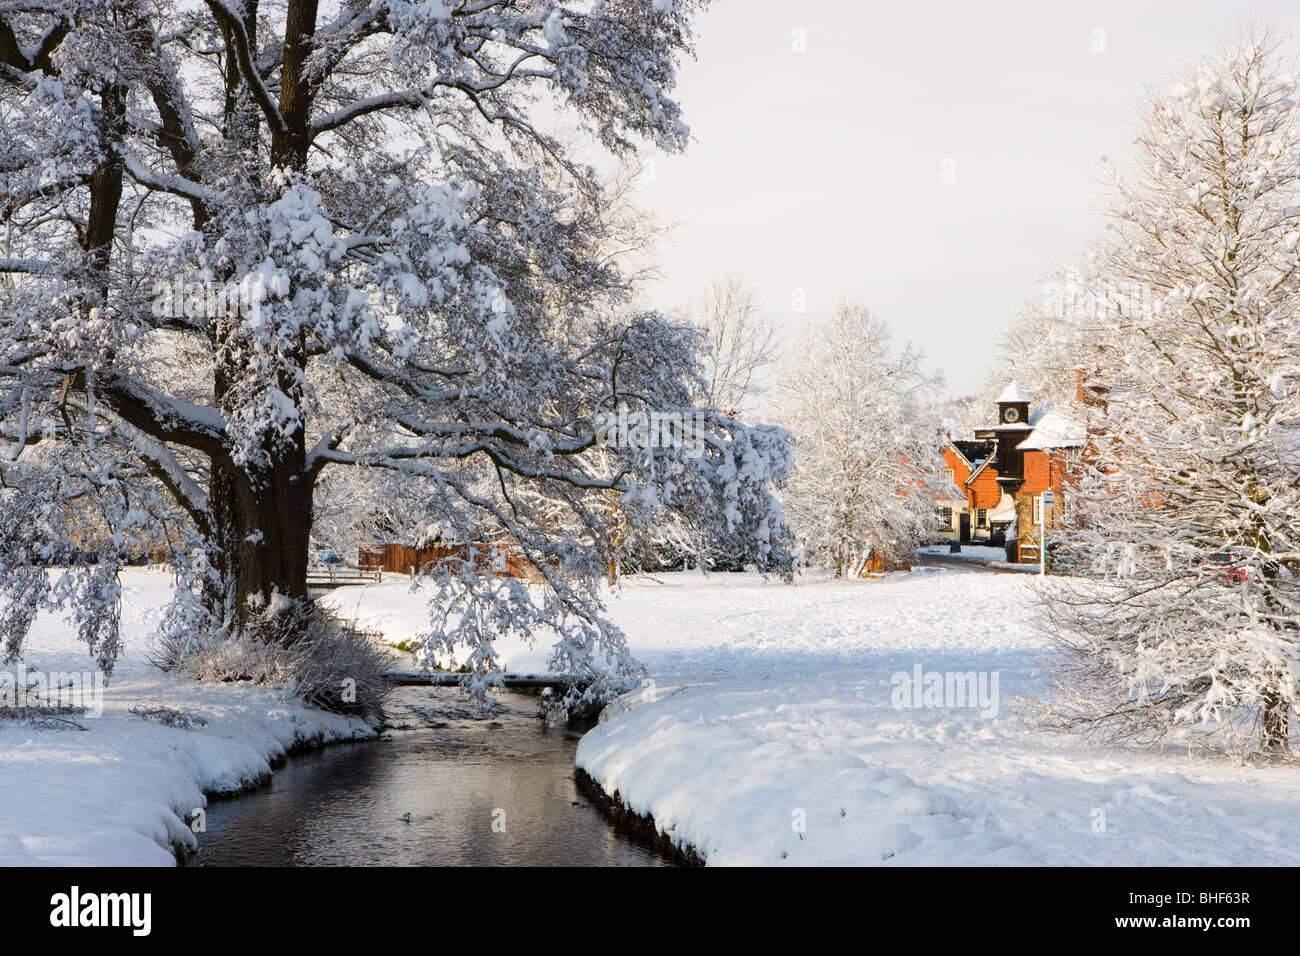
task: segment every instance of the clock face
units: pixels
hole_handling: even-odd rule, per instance
[[[1019,415],[1018,410],[1014,408],[1006,408],[1004,415],[1004,420],[1010,423],[1018,421]]]

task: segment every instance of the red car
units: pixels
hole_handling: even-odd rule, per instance
[[[1203,566],[1216,569],[1222,574],[1228,583],[1240,583],[1246,581],[1249,576],[1249,568],[1236,563],[1230,553],[1226,552],[1212,553]]]

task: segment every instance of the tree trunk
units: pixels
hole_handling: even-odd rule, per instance
[[[1261,740],[1265,748],[1272,749],[1286,745],[1289,735],[1289,721],[1288,706],[1278,687],[1273,686],[1262,695]]]
[[[306,576],[308,566],[313,504],[311,481],[304,468],[305,454],[302,434],[299,430],[289,444],[276,450],[270,466],[251,471],[242,483],[238,512],[237,570],[234,576],[236,628],[243,631],[252,616],[270,609],[273,617],[290,607],[285,600],[298,604],[308,599]],[[291,642],[299,635],[283,634],[284,639]]]
[[[267,622],[308,598],[306,579],[313,512],[313,483],[305,468],[304,438],[300,429],[287,443],[266,447],[269,464],[245,470],[232,470],[213,465],[210,500],[213,528],[208,554],[221,582],[208,607],[217,621],[222,622],[232,636],[247,632],[251,621]],[[268,632],[290,643],[300,635],[273,626]]]
[[[238,501],[235,491],[234,479],[214,462],[210,463],[212,477],[209,486],[209,497],[211,520],[211,532],[206,549],[209,563],[216,573],[218,585],[207,593],[207,611],[218,625],[228,629],[234,625],[235,594],[238,569],[238,544],[240,539],[238,515]]]

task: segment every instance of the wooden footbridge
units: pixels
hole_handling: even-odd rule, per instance
[[[395,686],[458,686],[465,674],[454,671],[439,671],[424,669],[404,668],[387,671],[385,676]],[[528,688],[566,687],[574,683],[574,679],[562,675],[506,673],[502,679],[505,687]]]
[[[381,582],[383,572],[378,569],[373,569],[339,566],[325,566],[308,569],[306,586],[313,590],[325,590],[347,586],[362,585]]]

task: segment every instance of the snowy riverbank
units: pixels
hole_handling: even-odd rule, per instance
[[[804,574],[793,587],[753,575],[688,573],[629,577],[609,597],[609,609],[655,684],[614,704],[579,746],[578,764],[606,790],[715,864],[917,863],[1115,865],[1300,864],[1300,837],[1292,822],[1300,797],[1300,773],[1292,766],[1252,767],[1172,750],[1106,749],[1035,729],[1016,715],[1017,699],[1040,697],[1043,687],[1036,663],[1044,647],[1028,618],[1036,574],[992,574],[977,567],[944,566],[885,576],[882,580],[832,581],[823,574]],[[427,627],[426,593],[410,593],[409,582],[388,578],[380,586],[339,590],[332,599],[340,611],[384,632],[387,641],[405,641]],[[926,706],[925,681],[940,676],[974,675],[974,706]],[[541,640],[535,647],[504,643],[499,649],[508,670],[544,671],[547,646]],[[922,690],[910,693],[919,666]]]
[[[169,573],[131,568],[122,574],[125,651],[102,698],[103,714],[76,718],[80,726],[37,727],[28,723],[0,719],[0,865],[168,865],[174,862],[173,845],[192,847],[196,838],[189,826],[194,810],[206,806],[205,792],[233,791],[265,779],[274,761],[293,748],[310,742],[371,736],[374,732],[360,721],[311,711],[269,689],[240,684],[202,685],[164,675],[147,663],[148,635],[172,590]],[[56,617],[44,616],[34,626],[23,662],[0,670],[37,676],[87,672],[91,661],[71,629]],[[130,710],[169,707],[207,722],[187,730],[147,721]]]
[[[1300,862],[1300,833],[1292,823],[1300,797],[1300,775],[1293,766],[1246,767],[1182,753],[1100,748],[1033,728],[1015,714],[1016,699],[1042,693],[1035,660],[1042,647],[1028,620],[1030,577],[928,569],[875,581],[838,582],[806,577],[794,588],[737,575],[677,575],[626,583],[612,610],[656,680],[654,695],[632,694],[611,708],[580,744],[577,763],[606,789],[714,864],[816,864],[1295,865]],[[974,707],[923,692],[934,674],[974,675]],[[920,693],[910,686],[918,667],[924,676]]]
[[[710,864],[1300,864],[1300,835],[1292,822],[1300,797],[1300,775],[1293,766],[1246,767],[1172,751],[1106,750],[1037,730],[1016,716],[1016,699],[1042,693],[1036,658],[1043,648],[1028,619],[1033,577],[953,568],[927,568],[874,581],[838,581],[807,574],[793,587],[749,575],[672,574],[628,579],[610,595],[610,610],[655,683],[613,704],[580,745],[576,761],[609,795],[616,792],[631,812],[651,817],[678,845],[696,849]],[[147,665],[147,637],[171,588],[167,574],[133,569],[123,575],[126,652],[104,697],[102,716],[80,720],[86,731],[0,722],[0,864],[170,864],[173,844],[192,845],[187,819],[208,791],[230,791],[265,777],[276,757],[303,741],[364,736],[371,732],[357,721],[310,712],[270,690],[238,684],[207,686],[173,679]],[[396,578],[375,586],[336,591],[332,603],[398,642],[427,627],[425,594]],[[30,671],[83,671],[89,660],[66,624],[46,617],[35,627],[24,664]],[[130,713],[135,708],[170,707],[207,721],[189,730],[162,726]],[[519,671],[543,670],[548,647],[502,646],[504,666]]]

